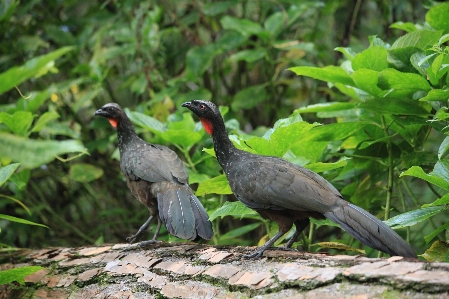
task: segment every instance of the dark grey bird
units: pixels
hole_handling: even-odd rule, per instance
[[[275,221],[279,227],[279,232],[247,258],[258,258],[295,224],[296,231],[285,247],[290,248],[299,235],[310,224],[309,216],[321,220],[327,218],[339,224],[344,230],[363,243],[373,248],[387,253],[393,256],[401,256],[413,258],[417,258],[415,251],[394,231],[383,222],[361,208],[344,200],[338,190],[322,177],[312,171],[276,157],[256,155],[237,149],[231,142],[225,129],[224,122],[216,105],[208,101],[196,100],[182,104],[198,116],[207,132],[212,136],[217,159],[224,171],[233,192],[238,199],[248,207],[258,212],[263,218]]]
[[[136,234],[126,238],[130,243],[134,242],[145,230],[153,218],[157,218],[158,224],[152,240],[141,244],[151,243],[157,240],[163,222],[169,233],[181,239],[194,240],[198,237],[208,240],[212,239],[213,235],[212,225],[204,208],[191,189],[188,184],[188,176],[185,166],[175,152],[165,146],[147,143],[138,136],[130,120],[124,111],[118,104],[108,103],[96,111],[94,115],[106,117],[112,126],[117,129],[120,158],[120,166],[129,188],[134,196],[149,209],[151,216],[140,228]]]

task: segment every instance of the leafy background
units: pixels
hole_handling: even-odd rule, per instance
[[[253,245],[262,244],[276,232],[275,224],[261,219],[257,214],[236,202],[213,154],[211,139],[193,116],[179,105],[191,99],[212,100],[219,105],[232,139],[238,147],[261,154],[278,156],[318,172],[338,188],[346,199],[366,209],[392,226],[427,260],[449,261],[448,234],[449,172],[447,127],[448,77],[449,4],[436,2],[371,0],[309,1],[139,1],[135,0],[85,1],[4,0],[0,4],[0,162],[0,223],[3,251],[11,251],[15,247],[72,246],[122,242],[146,220],[148,213],[131,195],[120,172],[115,132],[104,119],[93,118],[94,110],[108,102],[116,102],[125,107],[139,134],[147,141],[166,145],[176,150],[189,169],[191,184],[213,220],[215,236],[211,244]],[[296,245],[302,250],[359,253],[361,249],[371,257],[379,253],[359,243],[329,221],[315,221]],[[177,241],[164,231],[160,239]]]

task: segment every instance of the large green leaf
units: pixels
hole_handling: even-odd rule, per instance
[[[344,70],[340,67],[334,66],[327,66],[322,68],[305,66],[300,66],[287,69],[294,72],[298,75],[301,75],[328,82],[339,83],[352,86],[357,87],[349,74]]]
[[[30,221],[28,221],[28,220],[16,217],[2,214],[0,214],[0,219],[4,219],[10,221],[19,223],[29,225],[39,226],[43,227],[48,228],[48,226]]]
[[[103,175],[103,171],[102,169],[90,164],[82,163],[77,163],[72,165],[71,165],[69,173],[72,180],[78,182],[86,183],[95,180],[99,178]]]
[[[346,102],[330,102],[328,103],[324,103],[309,105],[295,110],[294,113],[301,113],[320,112],[331,112],[336,111],[347,110],[355,108],[356,103]]]
[[[133,123],[145,128],[156,134],[158,134],[166,130],[166,129],[163,123],[162,123],[158,120],[152,117],[142,113],[138,112],[131,112],[125,109],[127,112],[127,114]]]
[[[226,176],[223,174],[200,183],[196,192],[196,196],[202,196],[208,194],[232,194],[232,191],[227,180]]]
[[[48,122],[55,119],[59,118],[59,114],[55,111],[48,111],[46,112],[40,116],[36,123],[33,127],[31,131],[32,132],[37,132],[41,131]]]
[[[426,174],[421,167],[417,166],[412,166],[412,167],[405,171],[400,174],[401,177],[406,175],[420,178],[426,181],[442,188],[446,190],[449,190],[449,182],[444,178],[436,174],[432,173]]]
[[[23,167],[34,168],[52,161],[58,155],[75,152],[84,152],[85,149],[81,142],[76,140],[57,141],[49,140],[35,140],[23,138],[6,133],[0,133],[0,139],[2,144],[0,147],[0,158],[7,158],[21,163]]]
[[[369,123],[363,122],[347,122],[345,123],[336,123],[323,126],[319,126],[314,128],[307,133],[305,140],[324,141],[329,141],[342,140],[350,136],[356,132],[360,130]]]
[[[373,46],[356,55],[352,61],[352,66],[354,70],[364,69],[368,69],[380,72],[388,67],[387,54],[387,50],[380,46]]]
[[[429,91],[431,88],[427,80],[421,76],[413,73],[407,73],[401,72],[391,68],[386,69],[379,73],[379,78],[378,85],[381,89],[390,91],[387,96],[391,98],[402,98],[410,96],[417,91]]]
[[[20,165],[20,163],[14,163],[10,164],[1,168],[0,169],[0,186],[2,186],[9,178],[15,171]]]
[[[31,112],[25,111],[18,111],[11,115],[4,112],[0,112],[0,121],[7,125],[10,130],[16,135],[21,136],[26,136],[30,127],[31,127],[34,118]]]
[[[438,43],[438,41],[442,34],[442,31],[421,30],[415,31],[407,34],[397,39],[393,44],[391,48],[393,49],[400,48],[410,47],[414,47],[418,48],[422,50],[426,50],[434,45]]]
[[[440,30],[444,30],[446,33],[449,32],[449,3],[441,3],[441,4],[433,6],[429,10],[426,15],[426,21],[435,29]]]
[[[449,88],[448,90],[438,89],[433,89],[429,91],[429,92],[426,96],[420,99],[420,101],[444,101],[448,99],[449,97]]]
[[[234,98],[231,106],[234,111],[237,111],[241,109],[250,109],[254,107],[260,103],[268,99],[268,95],[265,89],[265,83],[260,85],[252,86],[244,89],[240,91],[236,94]]]
[[[190,130],[179,130],[169,129],[165,131],[161,134],[162,138],[167,141],[174,144],[177,144],[186,149],[192,146],[197,143],[201,139],[203,135],[201,133],[192,131]]]
[[[25,283],[24,278],[29,275],[34,273],[42,269],[44,269],[40,266],[22,266],[24,267],[19,267],[11,269],[0,271],[0,286],[6,284],[16,281],[21,284],[24,285]]]
[[[230,56],[229,59],[231,61],[245,61],[249,63],[256,61],[260,59],[261,59],[267,55],[267,53],[265,49],[254,49],[250,50],[243,50],[236,53]]]
[[[251,35],[255,35],[261,32],[262,28],[260,24],[247,19],[241,19],[234,17],[229,16],[225,16],[219,20],[223,28],[226,29],[234,30],[245,36],[249,37]]]
[[[339,168],[346,166],[348,158],[343,158],[336,162],[332,163],[324,163],[320,162],[308,164],[305,167],[315,172],[323,172]]]
[[[425,258],[428,262],[448,262],[447,258],[447,254],[449,251],[449,244],[443,242],[438,240],[433,243],[431,247],[424,252],[421,256]]]
[[[205,15],[210,16],[215,16],[224,12],[238,3],[238,1],[237,0],[233,0],[231,1],[222,1],[209,3],[205,3],[202,7],[202,11]]]
[[[215,44],[207,44],[209,45],[200,46],[191,48],[187,54],[186,61],[186,65],[187,77],[191,80],[196,80],[203,75],[204,72],[209,69],[209,68],[212,63],[214,57],[220,53]]]
[[[209,216],[209,220],[212,221],[218,217],[233,216],[239,217],[248,216],[250,215],[253,216],[257,215],[257,212],[256,212],[248,207],[247,207],[242,203],[239,201],[235,201],[237,202],[225,202],[221,207],[216,210]]]
[[[14,67],[9,69],[5,72],[0,74],[0,95],[6,91],[7,91],[33,76],[39,73],[47,64],[65,54],[73,49],[73,47],[64,47],[57,50],[47,54],[32,59],[28,61],[23,65],[19,67]]]
[[[357,88],[362,90],[375,97],[381,98],[387,93],[377,86],[379,78],[379,72],[373,70],[365,69],[360,69],[352,73],[351,77],[355,84]]]
[[[443,206],[433,206],[431,207],[423,208],[404,213],[388,219],[385,223],[394,229],[397,229],[405,227],[414,225],[423,221],[447,209],[447,207]]]
[[[430,113],[417,101],[410,100],[406,99],[389,99],[384,98],[380,99],[373,99],[359,105],[359,107],[365,109],[382,114],[401,115],[411,115],[428,116]]]

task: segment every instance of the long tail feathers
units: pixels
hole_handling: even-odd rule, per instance
[[[213,237],[212,225],[208,219],[208,215],[199,201],[193,194],[192,190],[185,186],[181,186],[177,184],[166,182],[164,188],[159,188],[160,191],[157,196],[158,201],[159,217],[165,225],[169,233],[181,239],[194,240],[199,236],[204,239],[209,240]]]
[[[331,212],[324,213],[325,216],[331,220],[339,224],[343,229],[361,242],[380,251],[386,252],[392,256],[399,256],[417,258],[416,254],[409,244],[404,241],[399,235],[383,222],[363,209],[354,205],[348,203],[343,205],[339,208]]]

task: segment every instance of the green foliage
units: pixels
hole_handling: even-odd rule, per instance
[[[211,242],[254,246],[276,231],[276,227],[236,201],[215,158],[210,138],[191,114],[179,107],[182,102],[194,99],[212,100],[219,104],[232,140],[239,148],[261,154],[278,156],[318,172],[339,189],[346,199],[385,219],[393,217],[396,226],[407,227],[399,231],[420,254],[437,238],[446,242],[447,212],[443,207],[448,204],[446,164],[449,142],[447,134],[448,58],[447,4],[432,5],[428,11],[419,4],[408,2],[361,1],[361,10],[354,12],[350,2],[340,1],[273,2],[265,1],[139,1],[133,0],[98,2],[66,1],[48,2],[38,0],[17,5],[18,1],[3,1],[0,5],[0,24],[2,40],[0,47],[0,164],[6,166],[0,199],[0,206],[4,214],[59,229],[40,230],[10,221],[1,221],[2,241],[22,247],[77,246],[87,243],[121,242],[141,225],[149,214],[131,195],[120,172],[115,132],[104,119],[93,118],[94,111],[106,102],[116,102],[125,107],[138,132],[145,140],[171,147],[185,160],[192,186],[212,218],[216,236]],[[341,231],[328,221],[314,221],[303,245],[340,238]],[[343,233],[340,242],[358,249],[361,245]],[[12,162],[21,162],[21,167],[8,166]],[[25,233],[16,234],[19,224]],[[163,230],[160,238],[170,240]],[[402,20],[391,26],[390,19]]]
[[[23,266],[25,267],[20,267],[7,270],[0,271],[0,285],[2,285],[16,281],[17,282],[23,285],[25,284],[24,277],[25,277],[38,271],[44,268],[40,266]]]

